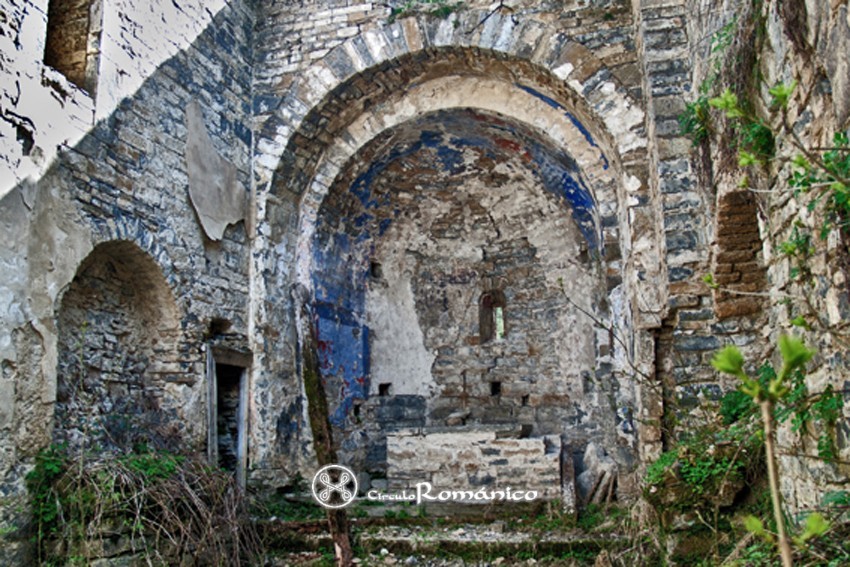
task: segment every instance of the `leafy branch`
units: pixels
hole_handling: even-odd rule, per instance
[[[764,381],[750,377],[744,369],[744,358],[737,346],[731,345],[720,350],[711,362],[718,371],[736,376],[740,380],[739,389],[760,406],[769,486],[777,533],[775,539],[764,527],[760,519],[751,516],[746,519],[746,529],[777,546],[784,567],[790,567],[793,563],[791,543],[802,546],[811,539],[828,531],[829,523],[818,513],[809,514],[803,532],[797,536],[789,538],[785,524],[776,455],[776,407],[791,396],[794,391],[789,385],[794,375],[801,375],[806,363],[810,361],[815,353],[806,347],[798,337],[782,336],[778,341],[783,363],[779,372],[766,376]]]

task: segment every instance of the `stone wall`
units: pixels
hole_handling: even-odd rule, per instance
[[[341,457],[378,473],[386,467],[386,433],[401,426],[525,424],[534,435],[567,434],[578,453],[590,442],[609,451],[619,467],[621,496],[635,495],[637,466],[652,460],[683,428],[662,428],[665,416],[685,426],[733,384],[720,380],[708,363],[717,348],[731,341],[759,359],[795,315],[781,305],[779,293],[798,293],[787,264],[766,242],[788,235],[799,206],[789,196],[763,197],[741,190],[727,156],[711,145],[697,150],[678,130],[677,117],[713,68],[710,35],[753,6],[742,0],[603,0],[499,4],[477,1],[438,18],[424,5],[395,14],[402,2],[87,2],[86,74],[50,65],[57,58],[78,63],[83,49],[46,56],[49,0],[0,1],[0,180],[0,227],[0,306],[0,467],[3,495],[20,495],[25,468],[51,439],[74,435],[73,427],[51,428],[76,412],[74,376],[82,376],[89,408],[107,414],[119,397],[175,417],[185,451],[202,450],[206,434],[205,350],[211,344],[253,354],[247,407],[249,482],[275,488],[315,469],[300,374],[302,336],[312,326],[320,339],[322,365]],[[795,115],[805,140],[821,145],[847,124],[848,108],[846,2],[810,2],[793,14],[767,2],[759,68],[768,82],[796,78],[814,97]],[[813,260],[817,281],[815,306],[835,329],[847,318],[842,239],[833,233]],[[817,489],[842,486],[847,471],[785,456],[786,492],[797,507],[811,504]],[[830,334],[809,335],[822,354],[809,387],[843,386],[847,359]],[[505,337],[485,341],[480,301],[488,292],[504,299]],[[769,191],[783,184],[775,170],[759,178]],[[712,290],[701,279],[710,271],[724,289]],[[848,431],[835,435],[845,462]],[[811,454],[785,431],[783,443]],[[740,296],[769,289],[771,297]]]
[[[520,6],[515,14],[507,10],[465,10],[444,19],[419,15],[394,21],[377,18],[360,25],[360,33],[329,50],[299,76],[268,81],[259,73],[255,94],[258,130],[256,165],[258,217],[256,296],[265,299],[257,304],[256,326],[282,346],[272,355],[267,349],[259,379],[266,388],[266,375],[286,375],[295,337],[281,334],[315,321],[330,345],[324,363],[341,382],[330,381],[337,422],[372,424],[370,404],[363,401],[384,383],[417,385],[443,349],[447,379],[462,387],[464,364],[479,365],[479,348],[470,343],[477,307],[461,312],[423,291],[430,285],[425,279],[410,296],[416,317],[430,317],[428,325],[396,312],[397,320],[369,319],[360,301],[372,259],[381,265],[384,273],[398,274],[395,263],[369,257],[370,238],[381,238],[347,225],[358,217],[340,213],[339,202],[323,211],[323,203],[343,175],[349,185],[357,175],[346,164],[369,163],[374,173],[406,150],[381,136],[421,115],[471,105],[483,111],[498,113],[546,133],[577,162],[598,207],[589,213],[594,222],[580,228],[594,234],[586,255],[603,260],[605,282],[592,284],[602,298],[575,319],[592,328],[593,312],[602,316],[601,329],[582,336],[596,352],[579,356],[596,358],[601,378],[595,393],[574,395],[576,405],[566,408],[551,400],[555,411],[540,421],[565,427],[571,414],[577,425],[607,437],[609,449],[620,451],[625,471],[632,469],[635,447],[631,418],[643,411],[635,367],[647,376],[653,374],[651,329],[664,307],[664,287],[656,285],[661,269],[655,206],[648,194],[644,116],[638,99],[641,89],[630,26],[632,14],[619,1],[591,6],[566,5]],[[282,441],[269,454],[279,466],[296,467],[298,454],[282,461],[276,451],[290,452],[309,440],[299,429],[301,396],[289,387],[289,408],[268,435]],[[524,387],[521,372],[506,384],[504,403],[487,395],[488,412],[504,419],[525,413],[536,424],[535,408],[522,408]],[[479,295],[489,284],[487,278],[463,276],[459,261],[455,271],[436,276],[455,290],[445,295],[463,301],[473,287]],[[386,353],[400,345],[412,364],[392,380],[375,383],[368,371],[387,374],[393,360],[406,360],[405,356],[375,357],[372,346]],[[388,399],[373,402],[376,411],[415,419],[411,412],[422,404],[403,392],[396,409]],[[428,303],[460,317],[446,320],[448,333],[425,344],[428,327],[438,329],[442,316],[426,314]],[[569,378],[564,382],[545,371],[553,392],[590,390],[596,386]],[[374,139],[387,146],[383,157],[354,157]],[[530,358],[568,355],[568,350],[532,345]],[[285,25],[269,20],[266,46],[285,36]],[[444,416],[463,404],[450,390],[442,403]],[[455,326],[459,352],[476,353],[451,362]],[[547,292],[554,311],[558,286],[549,282]],[[329,238],[318,232],[339,223],[339,234]],[[621,329],[626,339],[617,343],[607,326]],[[404,284],[387,291],[404,302]],[[352,446],[342,440],[345,449],[356,449],[365,439],[358,433]],[[471,385],[480,390],[480,383],[494,381],[472,376]],[[322,306],[303,316],[300,305]],[[550,389],[534,400],[543,406]],[[633,231],[628,219],[644,219]],[[570,366],[550,359],[550,368]],[[385,328],[371,340],[374,325]],[[584,362],[577,365],[588,372],[592,364]],[[629,334],[638,320],[638,334]],[[520,353],[521,334],[514,348]]]
[[[806,379],[810,394],[816,395],[829,385],[843,393],[845,407],[831,436],[838,451],[836,463],[828,464],[818,457],[816,438],[824,431],[814,426],[795,434],[787,423],[779,430],[781,482],[785,498],[792,510],[802,510],[817,505],[825,491],[848,489],[848,418],[847,365],[843,338],[848,312],[843,237],[833,230],[824,241],[817,236],[823,218],[820,206],[808,211],[806,195],[794,195],[787,182],[791,172],[785,162],[799,153],[785,134],[777,137],[776,159],[763,168],[739,168],[734,150],[730,150],[729,125],[716,116],[712,141],[693,151],[693,164],[700,169],[700,182],[715,202],[714,233],[710,257],[714,280],[722,286],[711,294],[716,305],[697,326],[715,333],[715,347],[730,343],[742,346],[753,369],[763,360],[780,363],[774,346],[779,335],[793,332],[818,351]],[[752,103],[757,113],[778,130],[780,126],[777,115],[770,113],[768,88],[779,82],[799,82],[790,103],[788,119],[802,144],[812,147],[830,146],[833,133],[848,130],[847,61],[836,53],[845,53],[850,36],[847,2],[752,3],[744,1],[708,2],[691,1],[689,26],[692,31],[701,30],[704,41],[691,43],[694,70],[691,99],[696,98],[699,86],[719,68],[723,82]],[[781,252],[781,245],[796,229],[813,232],[814,252],[807,263],[813,277],[808,284],[792,273],[793,262]],[[718,32],[731,29],[731,44],[713,52]],[[692,376],[697,360],[692,359],[673,371]],[[790,321],[799,315],[813,324],[810,330],[793,326]],[[713,398],[736,384],[718,380]],[[749,188],[739,185],[744,174],[749,174]]]
[[[433,497],[445,490],[494,490],[533,491],[540,500],[562,499],[561,478],[561,444],[558,436],[532,439],[503,438],[495,431],[469,429],[453,430],[437,430],[417,429],[397,432],[387,436],[387,481],[389,491],[415,490],[416,483],[426,482],[431,484]]]
[[[183,452],[203,451],[206,437],[205,345],[225,328],[228,340],[248,349],[249,241],[244,221],[231,222],[217,240],[208,236],[199,217],[211,203],[220,209],[226,195],[242,193],[242,204],[248,201],[252,139],[247,101],[251,86],[253,12],[248,5],[235,1],[212,17],[202,5],[157,10],[156,3],[114,4],[103,20],[113,22],[102,45],[101,70],[108,60],[122,68],[120,74],[100,73],[98,95],[119,97],[102,107],[81,91],[64,85],[65,98],[43,77],[59,74],[43,66],[44,14],[40,5],[3,4],[4,41],[18,41],[22,49],[4,49],[3,115],[26,117],[45,162],[36,163],[14,146],[5,136],[2,155],[20,182],[0,200],[0,263],[3,275],[0,332],[0,439],[0,466],[3,519],[19,527],[17,499],[23,496],[23,478],[38,451],[54,440],[77,436],[68,420],[87,412],[106,418],[104,434],[113,437],[129,429],[134,436],[176,438]],[[192,158],[231,172],[224,180],[192,170]],[[73,100],[86,100],[88,118],[75,124]],[[155,31],[167,14],[173,14],[169,36]],[[192,130],[186,110],[194,102],[201,108]],[[106,421],[122,416],[124,406],[130,422],[113,429]],[[191,184],[207,190],[206,200],[193,199],[189,193]],[[69,143],[56,154],[57,135]],[[94,105],[105,118],[93,125]],[[125,448],[137,439],[125,439],[115,444]],[[23,179],[47,168],[38,180]],[[133,61],[123,64],[122,53]],[[246,218],[244,207],[236,218]]]

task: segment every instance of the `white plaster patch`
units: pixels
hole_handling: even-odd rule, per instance
[[[369,284],[366,296],[367,323],[372,331],[371,395],[378,395],[378,384],[387,383],[393,384],[393,395],[418,395],[431,397],[436,386],[430,370],[435,356],[425,348],[424,337],[418,321],[411,283],[411,274],[405,260],[404,240],[391,236],[387,240],[399,247],[392,251],[385,250],[385,278],[383,282]]]
[[[569,75],[573,72],[574,66],[568,62],[553,69],[553,73],[561,80],[566,80]]]

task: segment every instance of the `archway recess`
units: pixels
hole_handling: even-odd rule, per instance
[[[96,246],[81,264],[74,279],[62,296],[58,313],[58,342],[57,391],[53,437],[55,441],[95,449],[128,450],[140,443],[175,448],[181,442],[179,428],[165,412],[170,403],[166,391],[166,378],[178,360],[179,315],[171,290],[154,260],[130,241],[109,241]]]
[[[652,281],[659,265],[645,267],[640,264],[658,242],[642,179],[646,179],[645,140],[642,136],[642,113],[604,72],[589,74],[585,68],[568,81],[562,80],[583,66],[566,62],[582,50],[554,54],[545,65],[484,48],[446,47],[404,51],[360,69],[348,43],[330,53],[325,62],[347,70],[325,74],[322,100],[306,95],[310,78],[291,86],[287,108],[303,107],[293,114],[278,112],[266,122],[263,142],[259,143],[258,178],[264,178],[263,166],[274,166],[267,193],[258,195],[260,211],[268,226],[257,243],[258,250],[273,251],[274,258],[262,267],[266,289],[290,290],[292,285],[307,291],[294,297],[309,297],[315,313],[335,303],[319,293],[316,274],[329,266],[321,256],[322,243],[318,231],[329,216],[322,212],[340,179],[357,177],[349,163],[376,163],[410,143],[428,144],[420,135],[431,127],[410,127],[423,117],[471,112],[497,118],[535,133],[529,139],[547,138],[539,145],[569,158],[578,173],[574,178],[595,205],[585,209],[566,199],[559,218],[585,230],[577,255],[600,261],[595,273],[600,277],[601,296],[590,312],[604,316],[598,322],[629,332],[636,316],[642,329],[650,326],[660,309],[655,301],[658,290],[636,295],[630,288]],[[625,374],[626,359],[634,362],[639,349],[643,367],[651,366],[651,339],[628,336],[629,352],[621,353],[608,334],[597,329],[590,333],[593,354],[604,377]],[[607,399],[613,422],[622,424],[608,429],[612,451],[623,450],[626,462],[634,454],[633,415],[639,411],[635,384],[626,383]],[[368,334],[354,328],[369,324],[355,315],[337,311],[324,318],[337,321],[336,340],[347,332],[364,349],[370,348]],[[257,320],[293,323],[293,311],[284,307],[289,301],[274,302],[273,291],[257,315]],[[362,383],[358,394],[350,395],[357,380],[344,380],[348,394],[338,395],[344,414],[366,411],[354,402],[376,385]],[[373,357],[360,355],[347,361],[347,368],[359,367],[355,374],[369,374]],[[393,134],[405,129],[421,133],[398,144]],[[389,152],[369,162],[380,153],[374,148],[385,142]],[[452,139],[452,127],[442,129],[441,140]],[[358,267],[358,274],[372,271],[372,261]],[[286,139],[283,149],[275,152],[275,139]],[[632,231],[632,219],[638,219],[639,236]],[[533,175],[543,187],[541,169]],[[388,267],[377,259],[377,272]],[[336,243],[326,250],[337,255]],[[585,374],[588,385],[597,379]],[[575,221],[584,214],[589,222]],[[411,412],[428,412],[417,406]],[[631,298],[642,297],[639,306]],[[603,120],[598,112],[608,110]]]
[[[366,470],[382,473],[382,443],[387,432],[405,426],[518,426],[537,436],[568,433],[578,447],[594,439],[616,447],[617,412],[606,400],[613,377],[608,371],[595,376],[605,385],[590,387],[600,353],[611,346],[598,344],[595,320],[610,318],[597,202],[577,162],[541,130],[488,111],[457,108],[428,113],[385,131],[365,145],[342,169],[318,210],[311,238],[298,248],[308,251],[312,312],[332,424],[339,429],[344,460]],[[487,293],[503,298],[500,334],[496,338],[480,336],[479,297]]]

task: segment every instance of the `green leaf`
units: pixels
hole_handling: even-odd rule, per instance
[[[828,531],[830,524],[819,512],[813,512],[807,516],[804,532],[799,537],[795,538],[795,542],[799,545],[803,545],[810,539],[821,536]]]
[[[711,362],[712,366],[719,371],[722,372],[739,376],[743,374],[743,369],[744,359],[739,349],[733,345],[729,345],[717,352]]]
[[[760,164],[760,160],[753,154],[744,150],[739,150],[739,166],[746,167],[752,165],[756,165]]]
[[[791,95],[797,86],[797,81],[795,80],[789,84],[779,83],[768,91],[773,97],[772,106],[779,108],[786,108]]]
[[[762,521],[758,518],[752,515],[750,515],[744,518],[744,527],[750,532],[757,536],[761,537],[765,533],[765,529]]]
[[[798,316],[793,319],[789,322],[794,326],[800,327],[807,330],[811,330],[811,326],[809,324],[803,316]]]
[[[702,279],[704,283],[713,289],[716,289],[720,286],[714,281],[713,274],[709,273],[709,274],[704,275]]]
[[[741,391],[755,400],[760,399],[762,394],[763,389],[759,383],[749,379],[745,379],[740,387]]]
[[[720,96],[710,99],[708,104],[714,107],[726,111],[726,116],[730,118],[741,118],[746,116],[739,106],[737,97],[728,87]]]
[[[805,156],[799,154],[795,156],[791,162],[793,166],[798,168],[804,171],[808,171],[811,167],[810,163]]]
[[[787,335],[784,335],[779,338],[779,348],[786,367],[789,371],[797,368],[805,364],[814,356],[815,352],[807,348],[804,344],[802,340],[796,337]]]

